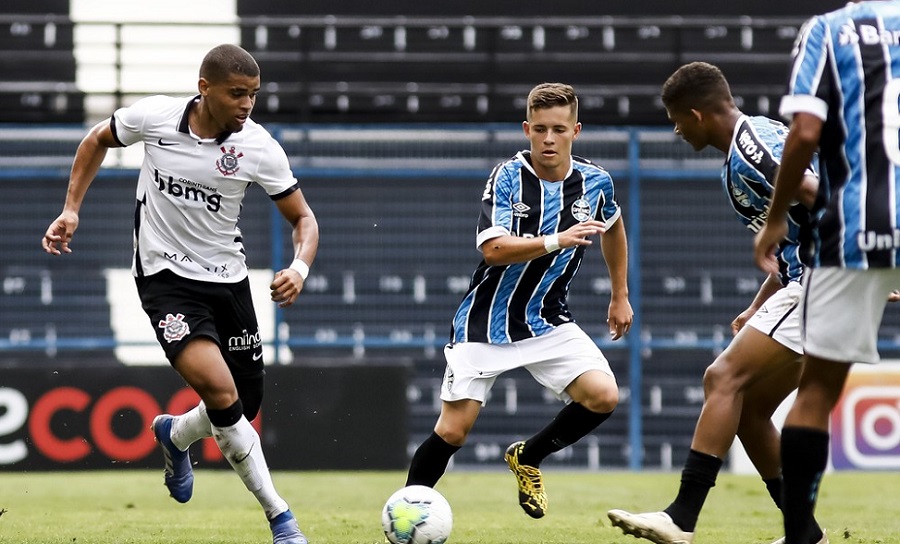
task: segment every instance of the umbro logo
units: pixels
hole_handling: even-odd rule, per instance
[[[528,212],[531,208],[526,204],[522,202],[517,202],[512,205],[513,211],[513,216],[520,218],[528,218]]]
[[[165,141],[161,138],[159,138],[158,143],[159,146],[172,146],[179,145],[178,142],[169,142]]]

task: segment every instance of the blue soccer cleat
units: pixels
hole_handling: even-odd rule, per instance
[[[270,521],[270,526],[273,536],[273,544],[308,544],[308,540],[301,531],[292,511],[288,510],[280,514]]]
[[[170,415],[158,415],[152,422],[151,429],[164,454],[165,464],[165,471],[164,478],[165,484],[172,497],[179,503],[186,503],[191,499],[193,488],[193,473],[188,451],[180,451],[171,440],[171,430],[174,417]]]

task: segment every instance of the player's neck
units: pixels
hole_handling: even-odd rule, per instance
[[[224,131],[210,114],[202,97],[190,111],[189,116],[189,126],[194,135],[202,139],[216,138]]]
[[[712,135],[710,145],[726,154],[730,148],[733,137],[738,121],[744,115],[740,110],[733,108],[716,119],[716,126],[720,128],[715,130]]]

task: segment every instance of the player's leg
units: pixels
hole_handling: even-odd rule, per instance
[[[441,412],[433,431],[420,445],[413,456],[409,469],[406,485],[424,485],[433,488],[445,472],[451,458],[463,445],[479,414],[482,402],[470,399],[449,402],[442,402]]]
[[[163,271],[153,275],[136,278],[136,283],[141,302],[167,358],[173,365],[178,354],[197,337],[216,337],[215,329],[210,317],[211,312],[202,295],[198,295],[196,288],[200,284],[180,277],[169,271]],[[211,428],[204,407],[202,403],[182,416],[162,415],[155,417],[150,427],[164,455],[165,465],[165,484],[174,499],[182,503],[189,501],[193,490],[193,474],[188,449],[191,443],[205,436],[211,436]]]
[[[463,445],[477,418],[490,390],[499,374],[515,365],[515,350],[513,346],[466,342],[444,346],[444,355],[447,363],[441,386],[442,408],[433,432],[418,448],[411,461],[406,485],[424,485],[433,487],[445,472],[451,458]]]
[[[540,466],[546,457],[580,440],[609,418],[618,403],[618,387],[607,360],[593,341],[576,324],[566,324],[543,336],[519,342],[520,350],[528,363],[526,368],[540,384],[549,389],[561,399],[569,401],[545,427],[528,439],[510,445],[505,456],[509,468],[517,477],[520,505],[528,516],[539,518],[546,514],[548,504]]]
[[[851,365],[841,362],[829,361],[806,355],[805,367],[795,401],[786,419],[782,434],[781,447],[784,486],[783,501],[785,540],[786,544],[803,544],[817,541],[812,533],[815,529],[809,522],[813,517],[820,482],[827,466],[829,443],[828,423],[830,414],[839,399]]]
[[[708,368],[704,376],[705,400],[695,430],[689,454],[682,472],[681,484],[675,500],[665,510],[677,525],[686,532],[694,532],[699,514],[710,490],[714,486],[724,458],[731,446],[738,431],[745,403],[745,393],[757,382],[772,374],[793,379],[772,392],[771,400],[778,396],[778,402],[784,399],[796,385],[796,373],[799,369],[798,354],[782,345],[753,327],[744,327],[727,348]],[[766,460],[756,455],[756,463],[778,466],[777,455]],[[769,418],[779,403],[768,402]],[[777,470],[763,476],[772,477],[777,474]]]
[[[618,403],[618,388],[615,380],[610,374],[597,370],[588,370],[576,378],[564,391],[573,399],[563,407],[549,424],[524,442],[518,455],[518,462],[538,468],[546,457],[576,442],[588,434],[609,418]]]
[[[892,291],[900,282],[900,269],[857,270],[834,268],[816,268],[808,271],[804,283],[803,313],[805,361],[796,399],[786,419],[782,432],[781,451],[784,486],[783,503],[786,544],[804,544],[811,529],[809,524],[818,496],[819,485],[827,465],[829,441],[829,421],[831,412],[838,401],[853,363],[877,363],[879,359],[877,347],[878,332],[886,303]]]
[[[203,400],[211,425],[213,437],[226,459],[238,475],[246,487],[256,498],[262,507],[270,524],[275,544],[305,544],[306,540],[300,531],[296,521],[286,502],[276,491],[262,450],[260,437],[247,418],[231,371],[223,358],[218,344],[207,338],[198,338],[185,347],[175,360],[175,368]]]
[[[799,381],[802,365],[798,363],[785,365],[756,382],[746,391],[737,435],[741,440],[749,458],[765,483],[768,493],[778,508],[782,510],[783,483],[781,473],[780,434],[771,418],[776,409],[793,390]],[[812,517],[809,543],[814,544],[820,542],[824,534],[816,520]],[[782,539],[772,544],[783,544]]]
[[[681,482],[675,499],[664,511],[636,514],[617,509],[607,512],[611,521],[625,532],[661,544],[691,542],[699,516],[710,490],[714,487],[725,456],[737,434],[741,420],[747,391],[751,391],[756,383],[767,379],[770,374],[788,378],[799,369],[798,354],[754,327],[745,326],[707,369],[704,376],[705,400],[695,430],[690,450],[681,474]],[[784,398],[797,385],[795,379],[772,393],[772,397]],[[762,412],[770,408],[769,418],[781,400],[756,409]],[[777,462],[777,455],[771,461]]]

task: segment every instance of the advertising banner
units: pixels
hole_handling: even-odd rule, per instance
[[[197,404],[199,398],[170,367],[87,367],[59,369],[5,369],[0,380],[0,471],[98,469],[115,467],[162,468],[162,458],[149,427],[154,417],[161,413],[182,414]],[[408,366],[360,365],[287,366],[267,368],[266,393],[261,413],[253,422],[261,436],[267,460],[272,469],[298,470],[361,469],[402,469],[407,465],[406,446],[408,438],[406,386]],[[229,468],[212,439],[207,439],[193,445],[190,452],[197,468]]]
[[[831,463],[835,469],[885,470],[900,470],[900,363],[893,362],[876,365],[855,365],[850,373],[841,399],[831,416]]]

